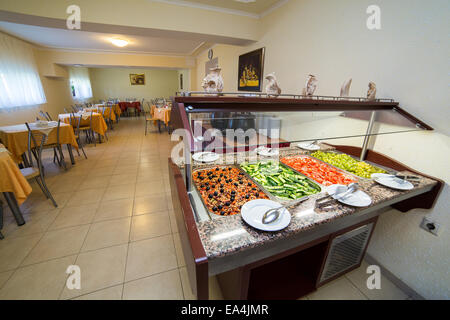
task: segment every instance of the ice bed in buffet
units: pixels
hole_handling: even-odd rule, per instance
[[[358,267],[361,263],[379,215],[392,208],[405,212],[417,208],[429,209],[433,206],[443,185],[442,181],[412,169],[386,155],[374,151],[371,147],[377,137],[433,129],[404,110],[392,99],[369,101],[359,98],[281,96],[277,98],[257,97],[241,97],[237,94],[226,94],[219,96],[206,96],[193,93],[173,98],[173,123],[180,138],[177,151],[183,146],[185,151],[174,154],[168,160],[173,206],[191,287],[198,299],[208,299],[208,278],[216,274],[225,299],[296,299],[313,291],[324,284]],[[245,222],[241,214],[242,206],[257,199],[271,200],[281,204],[297,204],[288,208],[290,219],[288,226],[279,231],[261,231]],[[358,208],[329,198],[324,203],[320,202],[334,184],[349,185],[358,184],[357,190],[369,195],[370,203]],[[401,190],[391,188],[374,181],[372,173],[381,173],[413,177],[412,187]],[[235,129],[243,129],[244,134],[237,138],[232,135]]]

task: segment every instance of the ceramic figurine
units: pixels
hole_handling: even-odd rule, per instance
[[[317,80],[315,76],[310,74],[304,88],[303,87],[302,95],[305,96],[313,96],[314,93],[317,87],[318,80]]]
[[[215,67],[210,69],[210,73],[203,79],[202,84],[201,86],[204,88],[205,92],[213,94],[215,93],[219,93],[223,91],[223,87],[224,85],[222,75],[220,74],[221,68],[217,66]]]
[[[280,95],[281,94],[281,90],[277,83],[277,80],[274,73],[271,73],[265,77],[269,82],[267,86],[266,87],[266,92],[268,96],[272,96],[276,97]]]
[[[376,84],[373,82],[369,82],[368,88],[369,87],[367,94],[367,100],[375,100],[376,98]]]
[[[344,82],[341,88],[340,93],[340,97],[349,97],[349,92],[352,81],[351,77],[350,79]]]

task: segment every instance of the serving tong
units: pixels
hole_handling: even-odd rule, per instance
[[[330,194],[316,200],[316,206],[319,207],[323,207],[328,205],[332,203],[336,200],[340,200],[343,199],[357,191],[359,188],[359,184],[357,183],[352,183],[347,186],[348,190],[340,194]],[[329,198],[332,198],[328,200],[327,200]]]
[[[420,177],[407,175],[397,174],[395,175],[386,175],[386,177],[398,178],[407,181],[419,181],[420,179]]]
[[[264,224],[268,224],[273,222],[277,220],[280,216],[280,210],[283,209],[296,206],[296,205],[309,199],[309,196],[296,200],[295,202],[286,204],[279,207],[270,209],[265,212],[262,218],[262,223]],[[268,220],[267,219],[272,216],[272,219]]]

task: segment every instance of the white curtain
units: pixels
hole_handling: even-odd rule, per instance
[[[28,106],[46,103],[46,98],[39,75],[31,45],[2,33],[0,33],[0,109],[4,109],[24,106]]]
[[[78,100],[91,98],[93,96],[89,74],[88,68],[78,67],[73,67],[69,69],[70,82],[73,98]]]

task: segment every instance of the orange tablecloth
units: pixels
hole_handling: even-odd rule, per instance
[[[102,115],[98,113],[93,113],[92,126],[93,131],[103,136],[104,136],[107,130],[107,126],[105,121]],[[82,118],[80,124],[82,126],[86,126],[90,125],[90,114],[86,115],[86,117],[83,116],[80,113],[76,113],[75,116],[76,117],[82,116]],[[70,114],[61,114],[60,113],[59,118],[60,119],[66,123],[69,124],[70,120]]]
[[[30,185],[26,179],[22,174],[19,169],[16,163],[14,162],[9,153],[1,143],[0,146],[0,192],[13,192],[18,203],[20,205],[25,201],[28,196],[32,191],[32,189]]]
[[[12,154],[11,156],[16,163],[22,162],[21,156],[28,150],[28,132],[27,128],[24,123],[20,125],[16,125],[10,126],[0,127],[0,140]],[[69,144],[77,148],[78,147],[72,126],[65,123],[60,123],[60,144]],[[47,144],[52,144],[57,142],[57,130],[55,129],[50,132],[48,137]]]
[[[91,107],[83,109],[84,111],[89,112],[93,111],[99,113],[100,113],[103,115],[104,119],[111,119],[112,121],[116,121],[116,116],[114,110],[115,109],[112,109],[112,113],[110,109],[114,107],[104,106],[94,106],[96,107]]]
[[[154,105],[152,105],[151,108],[151,114],[154,119],[157,119],[164,122],[166,126],[167,126],[170,121],[171,109],[172,108],[158,108]]]
[[[120,117],[120,116],[122,112],[120,107],[119,104],[115,104],[111,107],[113,107],[113,110],[116,116],[116,117]],[[95,104],[94,107],[101,107],[105,106],[109,107],[109,105],[103,104]]]

